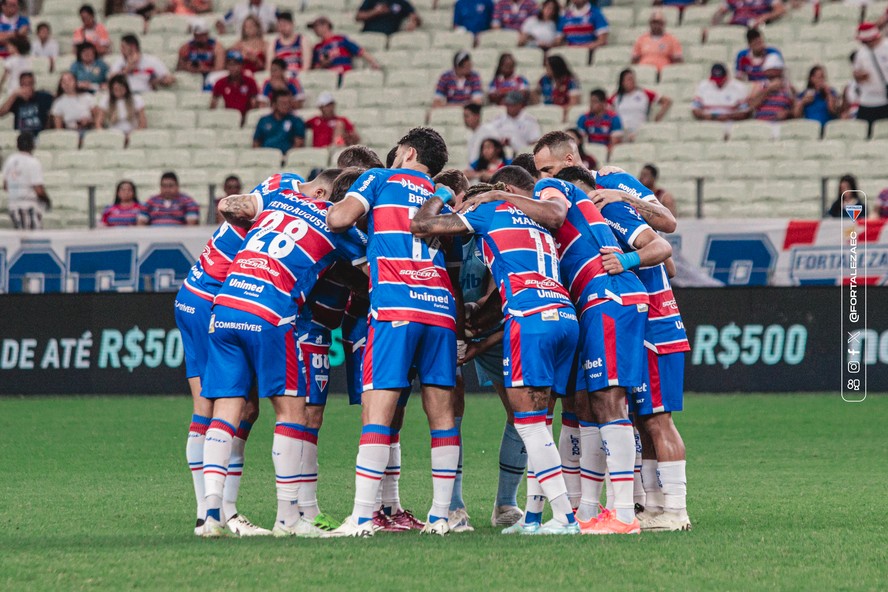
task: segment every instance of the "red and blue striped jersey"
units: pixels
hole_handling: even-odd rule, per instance
[[[539,181],[534,188],[534,199],[542,200],[561,199],[569,206],[567,216],[563,224],[553,235],[555,239],[561,264],[560,268],[562,281],[569,291],[571,298],[580,314],[591,307],[609,300],[615,301],[624,305],[648,303],[648,297],[644,287],[632,271],[610,276],[603,267],[601,248],[622,252],[618,242],[601,214],[591,200],[577,186],[557,179],[547,178]]]
[[[303,50],[303,40],[301,34],[297,34],[293,43],[287,44],[283,43],[280,37],[276,38],[274,44],[274,58],[284,60],[287,65],[287,71],[295,75],[302,69],[304,61]]]
[[[253,314],[275,325],[282,325],[294,321],[321,273],[336,260],[346,260],[356,265],[365,261],[363,235],[354,227],[344,234],[333,234],[325,224],[329,202],[310,201],[303,195],[294,191],[282,189],[266,195],[267,205],[247,234],[243,246],[233,262],[227,279],[215,299],[215,303]]]
[[[520,31],[523,24],[529,17],[535,15],[539,10],[537,4],[532,0],[518,0],[517,4],[514,0],[499,0],[494,6],[492,24],[500,27],[503,29]]]
[[[484,262],[489,268],[498,287],[503,305],[503,314],[521,317],[535,314],[545,310],[573,306],[569,294],[560,281],[559,261],[555,244],[551,234],[544,228],[526,216],[523,211],[506,202],[499,201],[481,204],[459,215],[467,227],[480,238]]]
[[[730,24],[735,25],[751,26],[751,22],[772,11],[773,7],[773,0],[725,0],[726,7],[733,11]]]
[[[136,202],[128,206],[117,204],[112,204],[106,207],[102,215],[102,223],[106,226],[135,226],[142,211],[142,206]]]
[[[0,13],[0,33],[9,33],[20,32],[27,27],[30,27],[30,20],[21,13],[13,17],[7,17]],[[7,43],[0,43],[0,58],[5,58],[9,56],[10,52]]]
[[[447,260],[439,238],[421,239],[410,233],[410,221],[419,209],[434,193],[434,183],[427,174],[409,169],[388,169],[372,168],[363,173],[349,189],[347,196],[359,200],[368,214],[369,240],[367,254],[370,265],[371,295],[371,315],[381,321],[406,321],[455,329],[455,302],[451,282],[447,272]],[[456,254],[455,263],[459,264],[461,254]]]
[[[482,83],[480,77],[474,70],[464,79],[459,78],[454,70],[449,70],[441,75],[436,85],[435,95],[445,99],[447,104],[454,105],[464,105],[475,99],[479,99],[483,96]]]
[[[755,115],[755,119],[763,121],[778,121],[792,115],[787,115],[787,112],[791,111],[794,103],[795,94],[790,86],[785,85],[776,90],[767,91],[761,104],[756,110]],[[767,86],[769,81],[765,80],[758,83],[763,86]]]
[[[557,27],[558,32],[562,34],[567,45],[584,45],[595,42],[600,35],[608,31],[608,23],[601,11],[590,3],[581,9],[577,9],[572,5],[568,7],[560,18]]]
[[[199,205],[190,196],[183,194],[178,194],[175,199],[167,200],[161,195],[155,195],[147,200],[140,213],[140,218],[145,220],[154,226],[162,226],[185,225],[188,221],[199,219],[200,213]]]
[[[679,352],[691,351],[683,322],[669,280],[665,265],[661,263],[655,266],[637,268],[636,274],[647,291],[649,298],[649,307],[645,335],[646,346],[660,355]],[[640,233],[650,228],[632,206],[624,202],[607,204],[601,211],[624,251],[636,250],[635,241]],[[654,194],[633,176],[626,172],[597,177],[597,185],[602,188],[622,190],[644,200],[656,200]]]
[[[215,48],[217,43],[215,39],[209,39],[206,48],[193,40],[186,43],[185,47],[182,54],[186,61],[190,63],[213,67],[215,63]]]
[[[306,182],[301,175],[294,173],[278,173],[268,177],[253,189],[252,193],[260,198],[262,210],[267,207],[268,201],[268,196],[277,191],[285,190],[299,192],[299,184]]]
[[[334,35],[329,38],[322,41],[314,46],[312,60],[312,68],[319,68],[332,69],[340,72],[352,70],[353,58],[362,54],[363,49],[348,38],[341,35]]]
[[[488,92],[504,95],[509,92],[514,91],[519,91],[524,92],[529,91],[530,86],[527,78],[517,75],[507,78],[501,75],[494,78],[490,83],[488,88]]]
[[[192,267],[184,283],[185,287],[194,294],[206,300],[212,301],[218,293],[226,279],[231,265],[243,244],[247,230],[224,222],[214,233],[205,246],[199,258]]]
[[[590,112],[582,115],[578,118],[577,127],[581,130],[586,133],[588,142],[609,145],[613,134],[617,132],[622,132],[623,129],[621,120],[617,113],[608,109],[596,116]]]
[[[735,73],[745,72],[748,82],[755,82],[766,79],[762,67],[768,55],[774,54],[782,59],[783,57],[780,51],[776,47],[767,46],[763,55],[760,58],[753,55],[750,49],[746,48],[738,52],[735,63]]]

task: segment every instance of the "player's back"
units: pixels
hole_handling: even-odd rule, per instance
[[[212,301],[221,288],[227,277],[231,264],[242,246],[247,233],[246,229],[233,226],[225,222],[214,233],[205,246],[200,256],[191,269],[184,283],[189,290],[201,298]]]

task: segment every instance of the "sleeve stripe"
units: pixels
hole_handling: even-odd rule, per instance
[[[366,214],[370,209],[370,205],[367,199],[359,193],[355,192],[348,192],[345,197],[347,198],[350,197],[357,199],[362,205]]]
[[[461,213],[457,213],[456,215],[465,225],[468,230],[474,234],[475,230],[472,225],[465,216]]]
[[[635,246],[635,242],[640,234],[646,230],[651,229],[648,224],[642,224],[636,228],[628,238],[628,244],[633,246],[633,249]]]

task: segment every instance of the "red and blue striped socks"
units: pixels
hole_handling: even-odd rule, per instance
[[[194,414],[192,418],[188,434],[186,446],[186,459],[191,473],[195,495],[197,512],[197,518],[203,520],[205,517],[203,464],[205,437],[207,430],[211,422],[211,418]]]
[[[429,522],[434,522],[440,519],[447,520],[453,492],[453,488],[459,464],[460,450],[460,442],[459,429],[455,426],[449,429],[439,430],[431,430],[431,454],[433,489],[433,503],[429,515]]]
[[[600,425],[599,429],[613,491],[614,495],[614,509],[619,520],[625,523],[631,523],[635,519],[633,489],[634,476],[635,446],[633,427],[629,419],[619,419]]]
[[[390,515],[395,514],[401,510],[399,491],[399,483],[401,468],[401,457],[400,436],[398,431],[391,432],[391,442],[389,450],[389,457],[382,482],[380,502],[383,510],[386,515]]]
[[[302,431],[305,427],[299,424],[278,422],[275,426],[272,450],[272,455],[276,479],[276,488],[278,505],[276,522],[291,527],[300,518],[298,501],[302,464],[302,450],[303,446]]]
[[[236,430],[234,426],[220,418],[213,418],[207,430],[205,438],[203,471],[205,495],[206,517],[222,521],[221,506],[225,480],[231,455],[232,443]]]
[[[377,424],[363,425],[356,463],[355,498],[353,516],[359,525],[371,520],[377,505],[377,494],[389,460],[392,440],[391,427]]]
[[[598,424],[579,420],[582,453],[580,460],[582,497],[577,514],[580,519],[586,521],[598,515],[600,501],[607,465],[604,453]]]
[[[562,415],[561,430],[559,440],[559,452],[561,459],[563,476],[571,506],[577,508],[581,499],[581,481],[580,472],[581,438],[579,423],[575,414],[563,411]]]
[[[318,441],[319,429],[303,427],[302,434],[302,463],[299,496],[299,511],[307,520],[313,520],[320,512],[317,498],[318,476]]]
[[[230,518],[237,514],[236,502],[237,502],[244,464],[244,449],[252,427],[251,423],[245,420],[240,422],[232,443],[231,455],[228,466],[228,470],[224,484],[223,497],[223,513],[225,517]]]
[[[569,501],[561,467],[561,458],[547,425],[546,410],[536,411],[515,413],[515,425],[524,442],[528,456],[529,466],[533,471],[536,480],[552,507],[554,519],[562,523],[572,523],[576,520]]]

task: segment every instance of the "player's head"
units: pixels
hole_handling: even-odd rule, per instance
[[[33,134],[29,132],[21,132],[17,138],[17,147],[18,151],[22,152],[29,153],[33,152],[35,147],[35,140]]]
[[[426,127],[417,127],[412,129],[403,137],[399,140],[393,168],[409,168],[423,171],[433,177],[440,173],[449,158],[446,143],[436,130]]]
[[[398,146],[396,145],[387,153],[386,158],[386,168],[393,168],[394,163],[397,155]]]
[[[333,182],[330,195],[328,201],[335,203],[343,200],[348,190],[366,169],[359,166],[350,167],[339,169],[341,172],[336,177]],[[329,169],[333,171],[338,169]]]
[[[332,194],[334,182],[342,171],[340,168],[328,168],[320,171],[311,181],[300,184],[299,189],[302,194],[311,199],[325,201],[329,200]]]
[[[510,165],[501,168],[494,173],[490,179],[490,184],[502,183],[506,185],[508,191],[527,196],[532,194],[535,183],[535,179],[525,169],[518,166]]]
[[[564,168],[555,175],[555,178],[575,185],[587,193],[596,189],[596,183],[595,178],[589,170],[581,166],[573,166]]]
[[[543,135],[537,142],[533,149],[535,167],[539,172],[541,178],[553,177],[563,168],[582,164],[576,141],[568,134],[562,131],[552,131]]]
[[[465,193],[469,187],[469,182],[465,175],[461,170],[455,169],[446,169],[434,177],[434,183],[446,186],[454,193],[455,197],[456,205],[460,204]]]
[[[337,167],[345,169],[350,167],[375,168],[383,168],[383,164],[376,152],[364,145],[355,145],[345,148],[339,155],[336,163]]]
[[[525,152],[517,155],[512,159],[511,166],[520,167],[530,174],[530,175],[534,180],[538,180],[540,176],[534,162],[534,158],[533,154]]]

